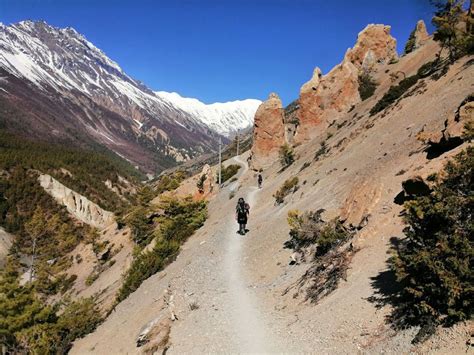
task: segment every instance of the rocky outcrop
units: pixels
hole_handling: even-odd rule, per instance
[[[85,197],[70,189],[49,175],[45,174],[41,174],[38,179],[41,185],[47,193],[51,195],[59,204],[63,205],[67,208],[68,212],[81,221],[94,227],[101,229],[106,227],[114,222],[114,214],[103,209]]]
[[[254,133],[252,151],[251,165],[253,169],[258,169],[267,167],[273,163],[277,157],[279,148],[285,143],[284,110],[280,99],[277,94],[271,93],[268,99],[260,105],[255,115],[254,124]]]
[[[201,174],[198,175],[196,184],[197,190],[195,194],[194,193],[194,198],[198,200],[203,199],[209,196],[212,192],[214,188],[214,175],[211,168],[207,163],[203,167]]]
[[[370,72],[377,64],[386,63],[397,57],[396,48],[396,41],[390,34],[390,26],[378,25],[369,25],[363,31],[359,33],[356,45],[346,52],[343,62],[334,68],[327,75],[322,76],[319,67],[315,69],[312,79],[301,87],[299,101],[300,109],[298,113],[299,125],[295,138],[297,143],[314,137],[321,133],[327,126],[329,122],[335,120],[342,113],[347,112],[350,108],[361,100],[358,91],[359,84],[358,79],[361,72]]]
[[[414,49],[416,49],[422,46],[429,38],[429,34],[428,34],[426,26],[423,20],[419,20],[417,23],[416,28],[414,34]]]
[[[438,157],[447,151],[453,149],[462,144],[465,139],[464,135],[465,131],[465,127],[474,125],[474,96],[469,96],[459,105],[458,109],[445,120],[443,129],[435,131],[425,130],[422,131],[417,134],[417,139],[425,143],[426,147],[427,156],[429,159]]]
[[[348,61],[355,65],[356,67],[370,69],[370,67],[378,63],[387,63],[391,60],[397,58],[396,45],[396,41],[390,34],[390,26],[370,24],[364,30],[360,32],[355,46],[347,51],[345,56],[344,61]]]

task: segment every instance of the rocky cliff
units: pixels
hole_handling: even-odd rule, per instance
[[[114,215],[112,212],[106,211],[85,197],[70,189],[49,175],[45,174],[41,174],[38,178],[41,186],[60,204],[66,207],[69,212],[76,218],[85,223],[97,228],[102,229],[115,222]]]
[[[355,46],[347,51],[342,63],[333,68],[329,73],[323,76],[318,68],[314,72],[312,79],[301,87],[299,98],[300,109],[297,115],[299,119],[299,125],[295,137],[296,142],[301,142],[318,136],[327,125],[349,110],[354,105],[361,101],[358,90],[359,86],[359,74],[371,72],[379,64],[385,64],[392,60],[397,58],[395,39],[390,34],[390,26],[380,25],[369,25],[359,33]]]
[[[292,111],[293,122],[286,122],[295,126],[291,131],[291,137],[287,134],[285,139],[285,127],[280,123],[282,115],[282,106],[276,98],[272,97],[259,108],[255,116],[254,143],[252,159],[256,162],[253,168],[263,166],[259,161],[269,162],[273,160],[279,147],[285,142],[301,143],[322,134],[326,127],[348,111],[361,100],[359,93],[359,75],[364,74],[369,74],[376,69],[378,65],[386,64],[397,59],[396,41],[390,34],[390,26],[380,25],[368,25],[358,36],[357,41],[353,48],[348,49],[342,62],[325,75],[316,67],[310,80],[301,86],[297,108]],[[422,31],[423,27],[419,25],[419,42],[426,40]]]
[[[276,93],[271,93],[268,99],[259,106],[255,115],[254,124],[254,139],[252,149],[252,166],[254,169],[258,169],[266,167],[272,164],[278,157],[278,150],[285,143],[284,124],[284,112],[281,100]]]

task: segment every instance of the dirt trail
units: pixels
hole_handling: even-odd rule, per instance
[[[274,352],[274,342],[270,340],[269,333],[264,324],[258,307],[256,301],[250,293],[241,271],[245,261],[242,247],[244,243],[250,242],[249,235],[243,236],[236,234],[236,224],[228,220],[225,236],[227,242],[223,268],[224,272],[223,277],[227,278],[228,288],[228,292],[231,304],[229,317],[231,320],[230,325],[234,327],[233,332],[238,339],[241,347],[238,351],[245,352]],[[251,207],[255,206],[258,189],[253,187],[244,197]],[[243,162],[240,158],[233,159],[244,167],[243,175],[248,171],[247,164]]]
[[[71,354],[98,353],[140,353],[142,349],[136,347],[136,339],[142,328],[163,316],[168,317],[167,310],[162,310],[160,304],[164,289],[173,296],[174,310],[178,319],[171,326],[169,354],[194,353],[274,353],[288,349],[283,338],[273,330],[273,324],[279,321],[268,312],[253,283],[247,278],[251,261],[247,251],[254,248],[258,242],[258,197],[260,190],[243,182],[250,178],[247,165],[242,159],[234,158],[228,163],[237,163],[243,166],[238,175],[238,180],[224,187],[209,207],[209,219],[199,231],[183,245],[181,253],[176,260],[163,271],[156,274],[144,282],[139,289],[122,302],[101,326],[93,333],[75,343]],[[236,198],[228,199],[231,192],[245,198],[251,206],[251,214],[248,227],[250,231],[244,236],[237,234],[238,227],[234,217]],[[191,303],[198,304],[198,309],[190,309]]]

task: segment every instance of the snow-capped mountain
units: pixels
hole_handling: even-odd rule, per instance
[[[107,147],[136,164],[150,169],[154,165],[160,168],[171,165],[175,162],[185,160],[214,149],[218,137],[229,138],[238,129],[244,129],[251,126],[255,112],[261,101],[248,100],[206,105],[194,99],[185,99],[174,93],[154,92],[138,81],[129,76],[113,61],[84,37],[72,28],[56,28],[44,22],[23,21],[9,26],[0,24],[0,97],[22,113],[15,118],[27,116],[27,122],[7,122],[10,129],[31,134],[41,134],[62,139],[67,136],[85,135],[80,140],[91,139]],[[152,164],[158,160],[160,164]]]
[[[250,127],[253,123],[253,119],[256,111],[261,102],[260,100],[250,99],[221,103],[206,104],[194,98],[185,98],[174,92],[171,93],[162,91],[159,91],[154,93],[164,101],[173,106],[187,112],[207,126],[224,136],[229,137],[234,134],[239,130],[244,130]]]

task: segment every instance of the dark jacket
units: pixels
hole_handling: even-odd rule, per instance
[[[245,202],[243,203],[238,203],[236,207],[236,212],[237,220],[239,224],[246,224],[248,219],[249,211],[250,206],[246,203]]]

